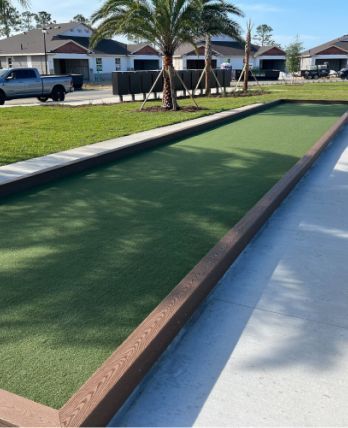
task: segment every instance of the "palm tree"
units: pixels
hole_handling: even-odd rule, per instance
[[[116,35],[123,35],[130,39],[139,39],[156,46],[161,52],[163,56],[164,80],[162,106],[166,109],[178,109],[173,84],[173,54],[180,44],[187,42],[194,44],[195,34],[192,24],[197,22],[198,8],[198,0],[106,0],[99,10],[92,15],[92,23],[99,23],[91,42],[93,47],[101,38],[109,38]]]
[[[212,67],[212,46],[211,37],[218,35],[227,35],[241,42],[241,29],[239,24],[231,18],[231,14],[240,17],[244,16],[243,12],[236,6],[231,3],[228,3],[224,0],[201,0],[201,31],[205,37],[205,89],[206,95],[210,95],[210,78]]]

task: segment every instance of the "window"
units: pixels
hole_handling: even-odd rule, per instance
[[[10,80],[16,80],[31,79],[35,79],[36,77],[34,70],[18,69],[19,70],[14,69],[16,70],[11,71],[7,78]]]
[[[121,70],[121,58],[115,58],[115,70],[117,71]]]
[[[102,58],[96,58],[96,71],[98,72],[102,72],[103,70]]]
[[[10,56],[8,59],[8,68],[12,68],[12,59]]]
[[[35,79],[36,77],[34,70],[24,69],[14,70],[15,78],[16,79]]]

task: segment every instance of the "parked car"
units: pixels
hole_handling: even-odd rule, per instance
[[[339,77],[343,80],[348,80],[348,68],[343,68],[345,69],[340,70],[338,74]]]
[[[314,79],[316,80],[320,78],[325,78],[329,77],[330,73],[330,71],[327,65],[316,65],[314,66],[310,66],[309,69],[303,70],[301,70],[301,76],[308,80]]]
[[[4,69],[0,70],[0,105],[4,104],[6,100],[22,98],[36,97],[40,102],[45,102],[50,98],[55,101],[64,101],[65,97],[65,94],[73,91],[73,84],[71,76],[41,76],[36,68],[13,68],[11,69]]]

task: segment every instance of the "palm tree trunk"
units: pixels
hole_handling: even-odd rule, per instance
[[[205,92],[206,96],[210,96],[211,94],[210,79],[212,67],[212,51],[211,36],[208,34],[206,34],[205,39]]]
[[[164,55],[163,61],[164,71],[163,76],[164,74],[163,96],[162,103],[162,107],[168,110],[177,110],[178,106],[177,106],[175,90],[174,86],[173,65],[173,59],[171,55]]]
[[[245,65],[244,79],[243,92],[247,94],[248,88],[250,64],[250,60],[251,40],[251,24],[248,24],[247,35],[246,34],[245,54],[245,59],[244,57]]]

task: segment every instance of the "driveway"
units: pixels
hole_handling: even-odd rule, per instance
[[[66,101],[62,104],[75,105],[80,105],[92,103],[103,103],[118,102],[118,97],[113,96],[111,87],[106,89],[98,89],[77,91],[66,95]],[[14,106],[27,106],[44,105],[35,98],[27,98],[25,99],[19,99],[8,101],[6,102],[5,107]],[[54,103],[51,99],[44,104],[61,104],[59,103]]]

